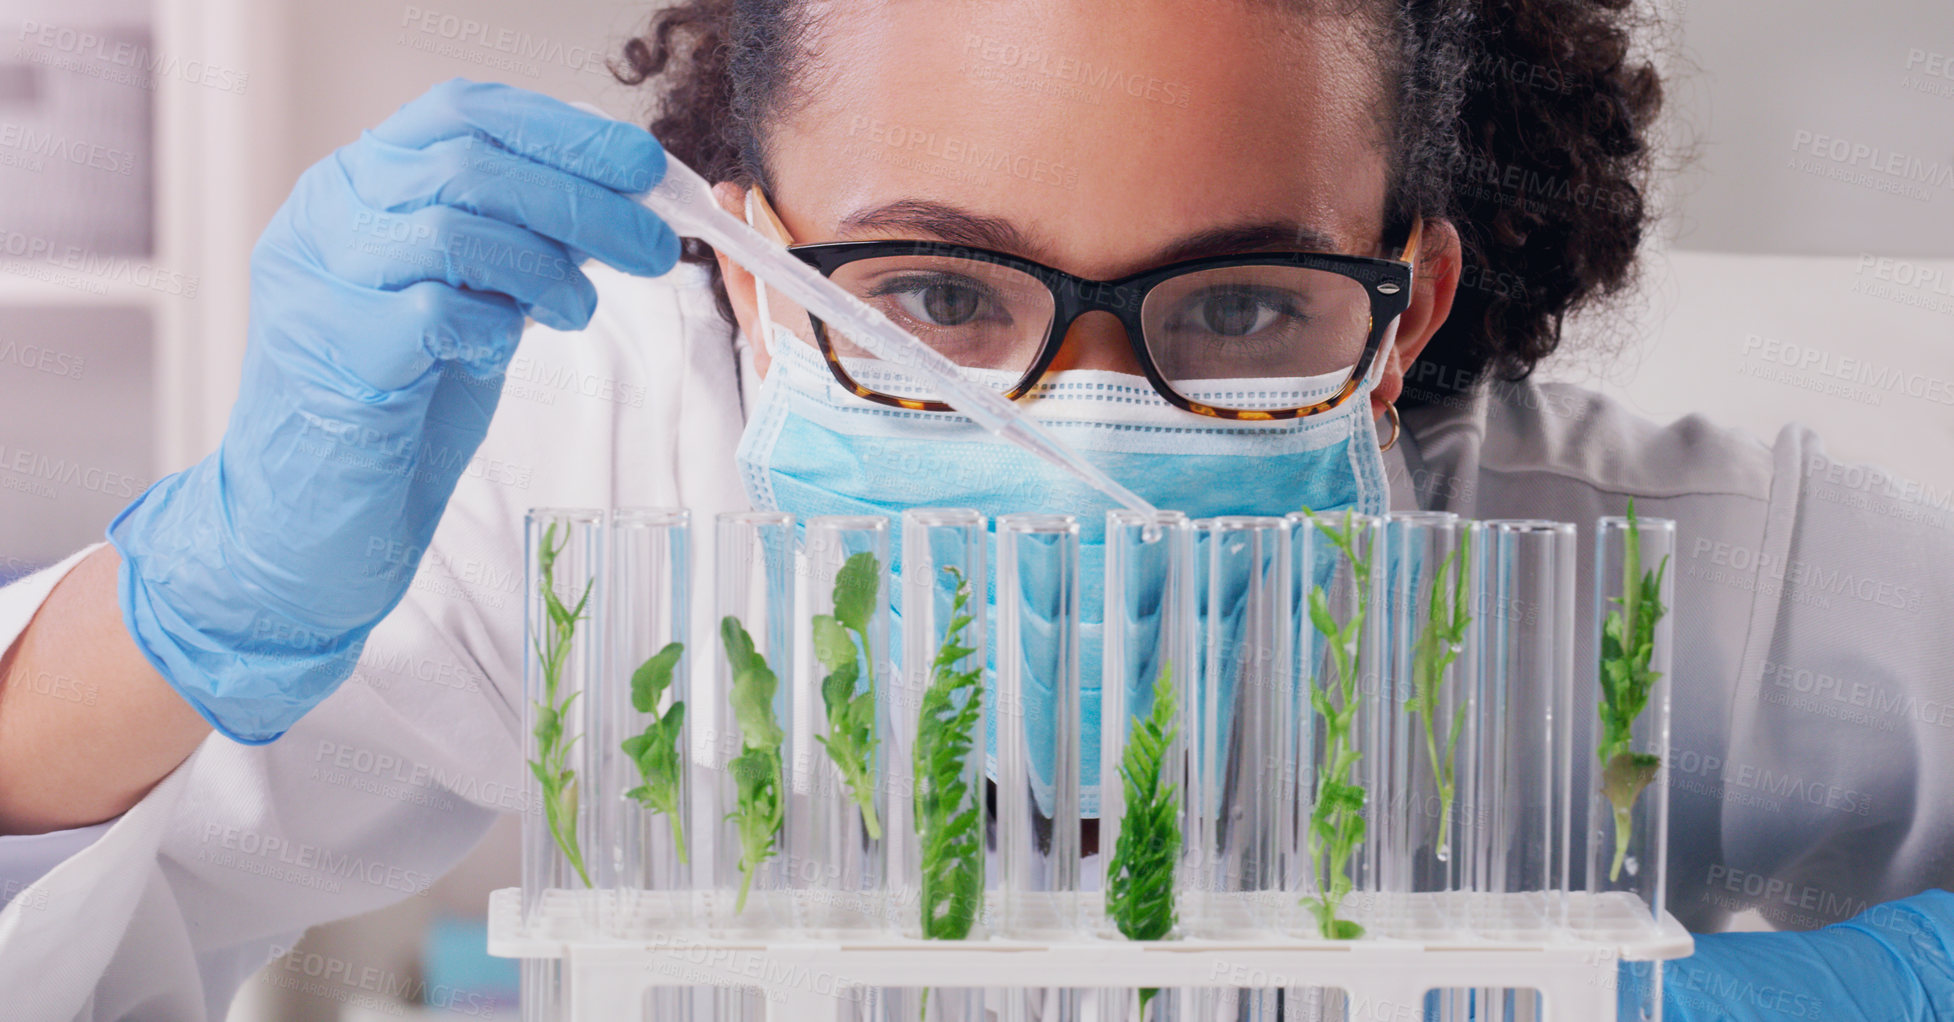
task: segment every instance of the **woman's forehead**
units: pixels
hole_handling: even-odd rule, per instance
[[[914,228],[850,234],[849,222],[898,202],[926,203],[989,219],[1038,250],[1023,253],[1087,276],[1114,277],[1177,240],[1225,226],[1292,223],[1356,252],[1375,242],[1383,205],[1387,158],[1378,136],[1376,60],[1362,48],[1363,27],[1345,19],[1288,24],[1267,5],[1194,0],[1147,0],[1118,4],[910,0],[825,13],[811,41],[814,53],[803,91],[769,131],[769,161],[777,208],[798,241],[919,236]]]

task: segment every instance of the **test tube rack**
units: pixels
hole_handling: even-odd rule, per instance
[[[525,1022],[659,1019],[662,991],[739,991],[739,1004],[694,1017],[777,1022],[858,1018],[876,992],[898,990],[1073,990],[1064,1018],[1113,1022],[1134,1018],[1132,989],[1267,991],[1289,991],[1285,1020],[1426,1018],[1429,991],[1447,991],[1440,1018],[1460,1019],[1461,994],[1496,1007],[1472,1018],[1660,1020],[1660,961],[1691,954],[1691,936],[1663,906],[1669,631],[1661,570],[1648,572],[1657,656],[1641,661],[1647,717],[1603,739],[1593,721],[1599,694],[1575,690],[1573,525],[1543,522],[1462,523],[1443,514],[1343,521],[1327,540],[1295,538],[1329,526],[1310,516],[1192,521],[1165,512],[1170,545],[1139,555],[1158,533],[1118,511],[1109,520],[1104,687],[1110,689],[1100,775],[1111,778],[1128,735],[1127,701],[1155,676],[1182,684],[1178,713],[1195,736],[1172,746],[1182,797],[1183,852],[1172,875],[1187,904],[1171,940],[1124,940],[1108,919],[1106,854],[1014,871],[998,860],[1049,854],[1056,841],[1010,837],[1002,819],[986,850],[980,922],[961,939],[923,940],[915,928],[917,892],[893,849],[870,870],[815,857],[839,882],[769,880],[741,862],[735,896],[724,837],[711,881],[692,884],[675,820],[719,824],[714,780],[682,782],[707,803],[674,816],[588,817],[593,802],[624,812],[614,754],[590,751],[620,737],[604,714],[633,712],[617,687],[646,654],[687,631],[690,528],[682,510],[609,514],[650,531],[611,566],[653,591],[636,624],[607,633],[603,512],[531,512],[531,651],[528,727],[537,782],[558,770],[558,791],[532,790],[523,885],[492,895],[488,951],[524,960]],[[1056,834],[1078,821],[1077,729],[1078,527],[1068,516],[1030,515],[1000,519],[989,556],[985,520],[952,510],[912,521],[962,535],[961,543],[911,546],[907,564],[970,569],[982,595],[987,561],[1000,561],[994,645],[986,646],[983,604],[976,604],[975,662],[990,648],[1007,695],[1021,691],[1023,671],[1070,698],[1040,778],[1023,732],[999,736],[999,815],[1035,813]],[[843,559],[878,565],[891,586],[887,522],[858,517],[800,523],[826,538],[798,545],[790,515],[721,515],[716,606],[753,625],[741,655],[768,659],[781,674],[774,710],[786,735],[823,725],[791,716],[809,711],[807,636],[792,640],[796,604],[768,605],[808,576],[836,594],[821,612],[842,616]],[[1219,834],[1238,817],[1244,764],[1219,751],[1242,746],[1241,719],[1336,711],[1304,694],[1320,673],[1351,678],[1360,646],[1366,674],[1339,698],[1364,700],[1361,734],[1326,740],[1305,723],[1255,735],[1256,763],[1287,764],[1251,832]],[[1474,628],[1447,658],[1420,661],[1424,686],[1456,660],[1472,694],[1455,711],[1467,740],[1455,749],[1427,715],[1419,734],[1404,721],[1414,639],[1392,628],[1461,611],[1472,555]],[[1368,844],[1325,870],[1309,778],[1347,739],[1379,766],[1347,777],[1371,787]],[[1674,547],[1673,523],[1597,522],[1597,563],[1617,576],[1591,584],[1596,618],[1633,629],[1637,610],[1620,597]],[[907,588],[909,653],[950,647],[938,592]],[[635,711],[654,723],[671,699],[701,700],[727,684],[732,633],[712,683],[693,673]],[[822,817],[852,828],[800,840],[802,848],[867,847],[855,810],[830,787]],[[1600,772],[1584,764],[1599,747],[1615,789],[1636,755],[1650,762],[1630,809],[1602,800]],[[914,777],[885,763],[876,794],[879,818],[900,830]],[[893,651],[885,622],[860,633],[867,690],[886,701],[872,648]],[[1102,854],[1115,846],[1124,795],[1102,790]],[[1142,575],[1162,591],[1112,611],[1114,588]],[[1248,870],[1214,855],[1248,840],[1271,841]],[[1055,657],[1019,647],[1027,626],[1062,637]],[[909,757],[883,703],[875,726],[899,765]],[[1433,804],[1456,824],[1449,842],[1415,817]],[[615,843],[579,858],[564,839],[578,832]],[[594,596],[595,639],[565,627]],[[1459,764],[1458,790],[1435,776],[1433,755]],[[1346,878],[1329,913],[1299,908]],[[1016,579],[1027,564],[1060,566],[1022,591]],[[1624,962],[1644,980],[1632,999],[1617,992]],[[824,761],[811,745],[787,745],[786,762]],[[1327,990],[1331,1014],[1290,1010]],[[1027,706],[1015,703],[999,727],[1026,729]],[[561,792],[580,769],[586,802]],[[1194,569],[1195,533],[1214,557]],[[1152,604],[1158,617],[1185,621],[1135,625]],[[1002,1022],[1024,1014],[1007,996]]]
[[[500,956],[564,962],[568,1021],[634,1019],[648,992],[661,986],[758,988],[766,1005],[766,1022],[830,1022],[869,989],[893,987],[1072,987],[1341,988],[1348,996],[1352,1020],[1421,1019],[1427,989],[1532,989],[1541,993],[1545,1022],[1615,1018],[1619,962],[1656,962],[1690,955],[1693,939],[1671,915],[1651,923],[1642,904],[1622,893],[1570,894],[1572,910],[1594,909],[1609,931],[1543,930],[1529,940],[1485,940],[1466,935],[1427,941],[1380,938],[1352,941],[1293,939],[1235,941],[1192,938],[1150,942],[1082,938],[1063,942],[993,939],[947,942],[887,937],[838,941],[722,939],[684,933],[621,939],[590,932],[579,899],[605,896],[603,892],[555,892],[538,926],[522,927],[517,889],[495,891],[489,909],[489,952]],[[1483,895],[1483,911],[1533,917],[1540,909],[1532,895]]]

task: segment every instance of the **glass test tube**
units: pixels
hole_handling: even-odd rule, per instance
[[[986,517],[969,509],[918,509],[905,512],[902,521],[902,656],[891,696],[889,758],[890,792],[886,828],[889,859],[892,923],[899,932],[914,939],[961,940],[978,936],[985,884],[985,643],[988,584]],[[886,1022],[980,1022],[985,1018],[983,988],[890,988],[879,992]]]
[[[1579,786],[1575,812],[1585,814],[1585,889],[1592,894],[1615,892],[1589,902],[1576,924],[1593,934],[1626,938],[1645,932],[1664,912],[1668,810],[1668,749],[1670,736],[1673,582],[1676,527],[1673,520],[1637,517],[1632,526],[1627,517],[1604,517],[1597,521],[1594,562],[1594,659],[1580,687],[1573,718],[1586,724],[1573,772]],[[1640,970],[1638,1020],[1655,1019],[1662,1000],[1659,963],[1629,963]]]
[[[1378,793],[1388,775],[1387,714],[1379,712],[1384,629],[1383,586],[1388,547],[1382,519],[1353,513],[1292,516],[1306,553],[1299,562],[1308,573],[1299,628],[1309,642],[1308,678],[1301,680],[1313,730],[1302,781],[1297,785],[1297,832],[1303,871],[1303,910],[1294,918],[1297,933],[1318,939],[1350,939],[1365,935],[1376,914],[1378,832],[1382,829]]]
[[[624,936],[670,931],[689,922],[692,868],[690,824],[691,694],[688,634],[691,575],[690,512],[675,508],[619,508],[612,512],[610,534],[611,573],[607,583],[611,659],[605,669],[609,693],[593,748],[601,769],[602,798],[598,801],[602,850],[597,867],[600,886],[617,891],[614,933]]]
[[[588,896],[567,901],[563,895],[593,885],[588,855],[592,836],[578,792],[588,778],[587,707],[601,694],[602,626],[603,512],[592,509],[531,509],[525,521],[525,630],[524,689],[525,804],[533,808],[523,819],[522,912],[524,927],[541,931],[564,924],[573,929],[596,924],[595,904]],[[561,961],[525,960],[522,979],[522,1016],[529,1020],[554,1019],[561,1006]]]
[[[1278,933],[1294,899],[1285,875],[1293,823],[1293,768],[1289,760],[1292,718],[1290,529],[1279,517],[1222,517],[1209,521],[1204,663],[1194,700],[1189,839],[1188,932],[1208,937],[1239,937]]]
[[[1603,517],[1597,522],[1594,599],[1596,638],[1592,682],[1583,686],[1581,716],[1593,724],[1594,743],[1582,765],[1589,774],[1587,890],[1624,891],[1636,896],[1650,920],[1659,919],[1663,910],[1667,811],[1666,761],[1670,724],[1670,684],[1675,523],[1667,519],[1638,518],[1632,531],[1626,517]]]
[[[1568,747],[1566,732],[1573,686],[1574,525],[1533,520],[1495,520],[1482,523],[1475,576],[1475,615],[1478,619],[1481,682],[1480,731],[1473,802],[1479,826],[1465,865],[1472,890],[1499,897],[1473,897],[1472,928],[1488,936],[1523,935],[1562,921],[1568,873]]]
[[[596,806],[600,852],[593,852],[593,876],[612,896],[607,930],[615,936],[638,939],[685,929],[692,917],[692,890],[690,765],[691,657],[687,655],[691,546],[690,512],[680,508],[628,507],[612,509],[609,536],[610,571],[605,583],[610,657],[604,668],[606,705],[599,707],[592,748],[601,785]],[[649,1017],[691,1018],[695,991],[683,987],[658,987],[647,992]]]
[[[805,779],[805,794],[795,796],[807,811],[789,814],[785,845],[793,886],[802,890],[800,920],[807,930],[824,933],[871,933],[884,926],[885,832],[888,804],[883,738],[888,734],[890,521],[883,516],[819,516],[807,520],[804,543],[809,602],[796,627],[805,630],[812,655],[800,670],[800,691],[795,695],[807,740],[797,744],[807,761],[794,763],[794,772]]]
[[[783,830],[794,809],[788,772],[797,763],[793,713],[794,519],[789,513],[727,512],[716,518],[715,661],[711,725],[701,721],[712,741],[703,791],[713,844],[708,926],[718,933],[754,934],[793,924],[791,905],[776,894],[787,886],[781,859]]]
[[[1289,796],[1294,802],[1288,812],[1289,824],[1284,836],[1285,886],[1297,903],[1288,906],[1283,927],[1286,932],[1315,937],[1314,926],[1303,918],[1299,899],[1315,894],[1317,885],[1305,855],[1305,830],[1309,822],[1308,805],[1313,796],[1315,743],[1319,723],[1311,698],[1315,656],[1321,651],[1321,641],[1309,621],[1309,593],[1318,583],[1313,547],[1317,537],[1306,526],[1309,515],[1299,512],[1286,515],[1284,521],[1289,537],[1289,621],[1285,631],[1289,639],[1288,669],[1291,679],[1287,717],[1290,723],[1287,757]]]
[[[1446,512],[1404,512],[1384,517],[1387,559],[1380,564],[1382,596],[1380,615],[1385,744],[1379,767],[1381,785],[1376,795],[1381,825],[1371,839],[1377,843],[1383,936],[1434,937],[1453,932],[1462,924],[1456,900],[1425,896],[1463,890],[1461,845],[1471,824],[1465,813],[1466,751],[1472,747],[1476,673],[1472,655],[1471,523]]]
[[[1016,514],[997,519],[997,639],[995,663],[998,677],[996,761],[999,927],[1004,935],[1015,937],[1069,937],[1079,932],[1078,893],[1080,880],[1079,807],[1080,620],[1079,525],[1071,515]]]
[[[1166,510],[1151,518],[1122,508],[1108,513],[1101,719],[1099,858],[1106,865],[1100,935],[1111,938],[1158,940],[1176,937],[1184,860],[1196,850],[1181,837],[1190,830],[1186,749],[1197,680],[1194,526],[1183,514]],[[1141,1019],[1140,993],[1132,988],[1103,991],[1099,1017],[1110,1022]],[[1180,1018],[1181,990],[1147,991],[1146,1017],[1154,1022]]]

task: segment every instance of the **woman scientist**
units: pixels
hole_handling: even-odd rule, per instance
[[[1790,929],[1859,917],[1816,932],[1708,937],[1667,975],[1671,1019],[1944,1017],[1954,1010],[1954,897],[1934,890],[1954,872],[1954,739],[1943,716],[1954,655],[1954,536],[1792,428],[1769,447],[1693,418],[1658,427],[1588,392],[1523,379],[1558,342],[1561,315],[1628,282],[1647,217],[1642,187],[1660,84],[1627,56],[1628,0],[1146,0],[1078,2],[694,0],[659,13],[620,71],[660,90],[654,136],[518,90],[456,82],[438,87],[305,173],[256,246],[244,382],[219,450],[147,491],[109,526],[107,543],[1,591],[0,880],[19,893],[0,916],[0,983],[10,1019],[220,1018],[239,983],[308,926],[421,893],[520,800],[521,516],[527,506],[689,505],[703,514],[750,504],[804,513],[931,504],[1065,508],[1093,523],[1105,505],[926,402],[900,375],[833,368],[817,346],[847,347],[736,267],[690,251],[629,197],[660,178],[664,147],[717,181],[724,205],[809,251],[807,257],[1004,390],[1150,500],[1198,514],[1423,507],[1587,522],[1625,506],[1680,521],[1670,906],[1699,931],[1753,906]],[[1361,279],[1409,261],[1412,285],[1374,307]],[[1832,712],[1827,692],[1867,693],[1873,727]],[[1367,354],[1363,326],[1378,308],[1397,320],[1382,350]],[[45,698],[44,676],[68,678],[90,701]]]

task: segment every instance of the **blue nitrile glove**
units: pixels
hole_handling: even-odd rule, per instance
[[[1693,956],[1665,963],[1663,973],[1664,1022],[1779,1022],[1801,1018],[1830,1022],[1895,1022],[1918,1019],[1954,1019],[1954,893],[1932,890],[1913,897],[1875,906],[1850,920],[1814,931],[1710,934],[1696,936]]]
[[[647,132],[519,89],[457,80],[436,87],[304,174],[253,250],[249,333],[239,397],[218,451],[198,464],[158,482],[119,515],[107,532],[124,559],[118,591],[125,623],[150,661],[219,732],[252,745],[275,739],[350,674],[370,629],[400,601],[462,471],[484,437],[526,315],[555,329],[581,330],[595,310],[596,290],[576,264],[591,256],[633,274],[658,275],[674,266],[680,246],[668,227],[629,197],[656,185],[666,167],[662,148]]]

